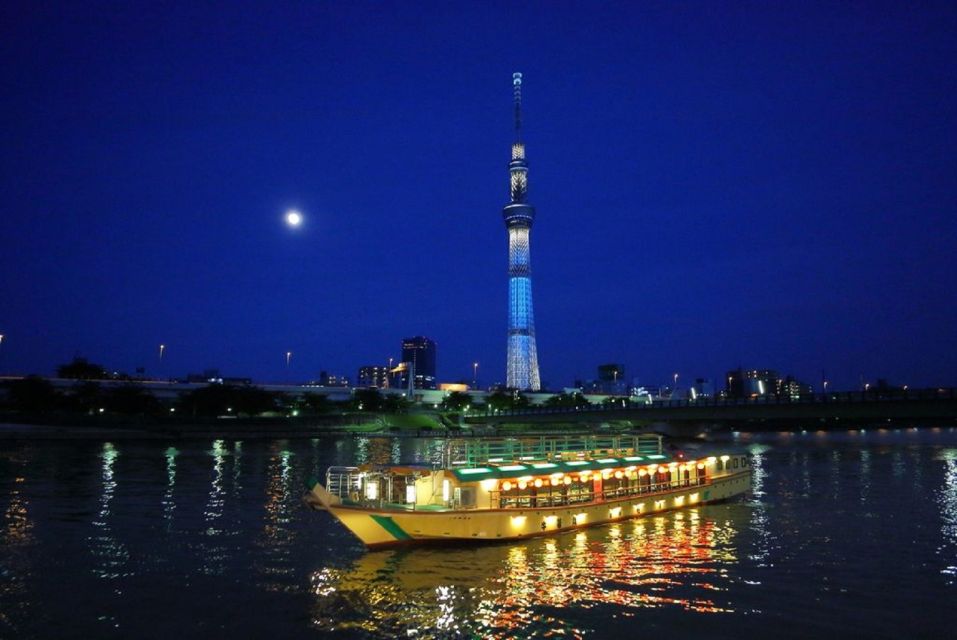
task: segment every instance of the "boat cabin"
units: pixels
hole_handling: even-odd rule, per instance
[[[665,452],[660,435],[632,436],[579,436],[450,440],[445,449],[441,468],[413,465],[332,467],[327,471],[326,488],[345,505],[382,509],[415,510],[523,509],[592,503],[638,495],[661,493],[707,484],[709,480],[747,468],[748,456],[741,454],[690,458],[682,452]]]

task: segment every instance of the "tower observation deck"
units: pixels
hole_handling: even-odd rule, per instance
[[[521,105],[522,73],[513,73],[515,139],[512,145],[509,167],[510,179],[510,202],[503,208],[503,217],[509,238],[509,309],[507,375],[507,386],[515,389],[536,391],[541,389],[535,334],[532,295],[530,257],[530,232],[536,211],[527,201],[528,181],[527,177],[528,171],[521,131],[522,120]]]

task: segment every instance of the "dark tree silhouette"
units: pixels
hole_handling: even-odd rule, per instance
[[[76,357],[71,363],[60,365],[57,369],[57,376],[61,378],[66,378],[88,380],[108,379],[107,371],[100,365],[88,362],[85,358]]]
[[[180,396],[178,404],[181,411],[187,414],[207,417],[225,415],[255,416],[280,410],[280,395],[254,386],[241,386],[213,384],[184,393]]]
[[[7,391],[6,406],[12,410],[27,412],[44,412],[54,410],[60,402],[60,396],[50,382],[36,376],[30,376],[22,379],[8,381],[4,383]]]

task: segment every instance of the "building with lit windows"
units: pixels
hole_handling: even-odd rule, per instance
[[[422,336],[417,336],[402,339],[402,363],[408,366],[399,367],[397,379],[394,385],[400,388],[407,389],[409,385],[409,379],[410,371],[414,377],[413,388],[418,389],[436,389],[436,343],[429,338]]]
[[[389,367],[382,365],[368,365],[359,368],[358,375],[358,387],[364,387],[389,388]]]

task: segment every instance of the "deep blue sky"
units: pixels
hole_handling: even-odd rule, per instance
[[[507,163],[511,139],[511,72],[525,73],[525,135],[530,163],[530,199],[539,212],[531,238],[541,379],[554,387],[595,375],[596,364],[618,361],[645,384],[721,375],[729,367],[772,367],[819,385],[822,369],[837,388],[885,377],[896,383],[957,385],[957,9],[953,2],[427,3],[13,3],[0,7],[0,103],[3,115],[0,179],[0,371],[48,373],[78,353],[114,368],[171,376],[209,368],[265,380],[307,380],[323,369],[355,377],[357,367],[397,357],[402,336],[424,334],[438,341],[439,379],[471,378],[473,360],[484,384],[504,380],[507,285],[506,235],[500,212],[508,197]],[[291,205],[302,209],[307,223],[295,232],[283,226],[282,213]]]

